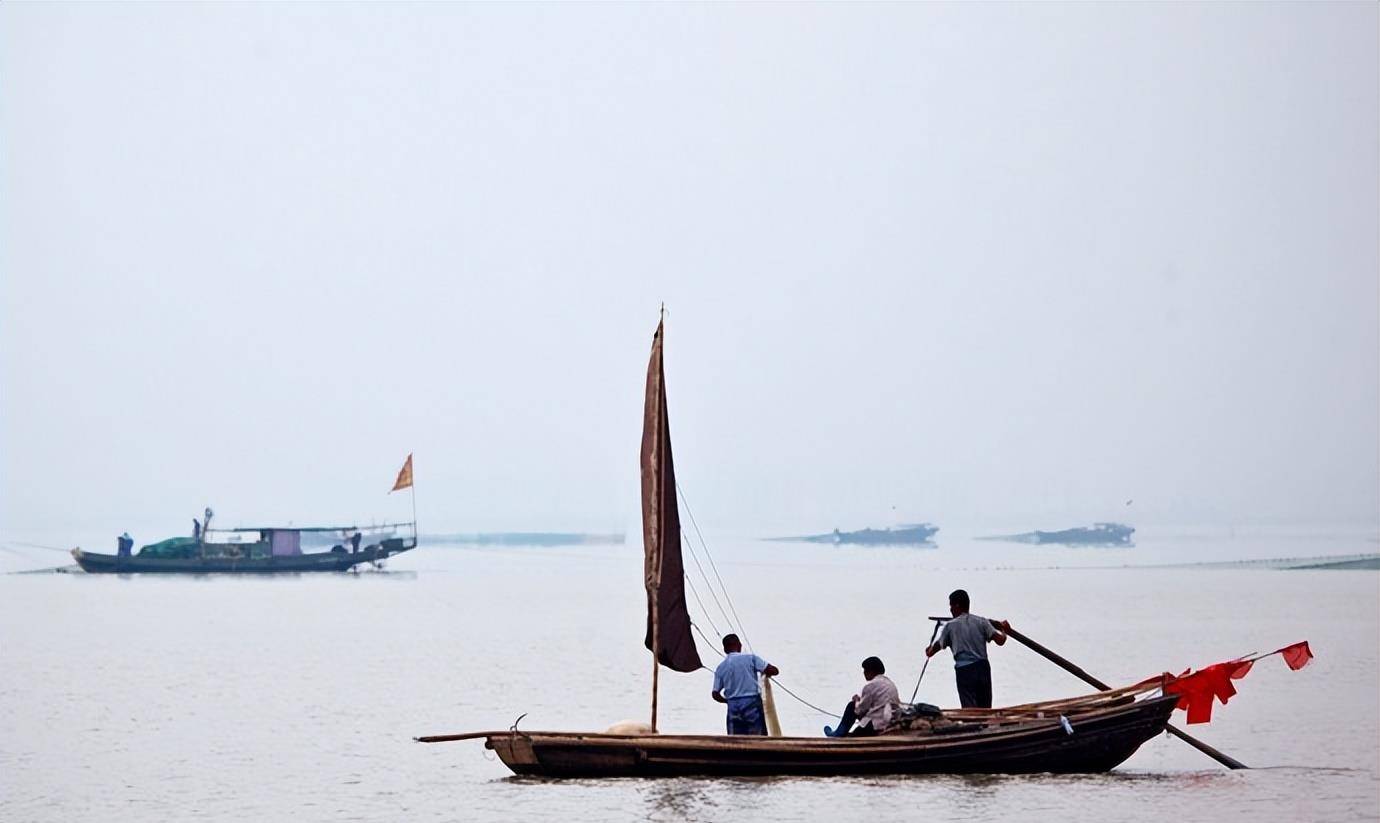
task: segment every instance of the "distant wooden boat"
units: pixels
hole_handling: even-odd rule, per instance
[[[641,461],[645,585],[648,599],[646,646],[653,654],[650,734],[578,733],[511,729],[416,738],[429,743],[482,738],[516,774],[556,777],[669,777],[707,775],[827,775],[960,773],[1096,772],[1109,770],[1129,758],[1143,742],[1163,732],[1179,697],[1163,695],[1160,679],[1086,696],[996,709],[962,709],[924,715],[906,706],[896,727],[874,737],[819,738],[657,734],[657,685],[660,667],[691,673],[703,667],[693,639],[685,597],[680,525],[666,401],[663,359],[663,328],[659,325],[653,340],[646,385]]]
[[[307,528],[275,527],[211,530],[198,539],[188,538],[170,540],[144,547],[139,553],[125,557],[73,549],[72,556],[83,570],[90,573],[229,574],[261,574],[348,571],[363,564],[377,565],[384,560],[415,548],[417,541],[414,522],[365,527],[319,527]],[[341,541],[327,551],[303,553],[301,549],[304,535],[320,543],[322,537],[337,536]],[[359,548],[355,549],[349,537],[360,534]],[[411,534],[398,535],[398,529],[411,529]]]
[[[1040,544],[1081,545],[1107,547],[1128,547],[1133,545],[1132,538],[1136,528],[1124,524],[1105,522],[1098,522],[1089,527],[1077,527],[1053,531],[1038,530],[1021,534],[984,536],[977,539]]]
[[[865,528],[860,530],[844,532],[836,528],[831,533],[789,537],[767,538],[774,542],[801,542],[843,545],[932,545],[930,541],[940,529],[929,523],[903,525],[894,528],[882,529]]]

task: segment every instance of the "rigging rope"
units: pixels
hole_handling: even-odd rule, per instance
[[[823,709],[799,696],[783,684],[778,677],[772,677],[773,682],[790,696],[802,704],[819,713],[836,718],[840,718],[838,714]],[[713,649],[713,645],[704,635],[702,630],[691,620],[691,626]],[[715,648],[714,650],[721,658],[725,656],[723,652]],[[712,673],[712,669],[702,665],[701,669]]]
[[[681,532],[683,544],[689,547],[691,555],[718,609],[725,622],[732,628],[736,624],[734,620],[730,619],[719,600],[712,583],[703,569],[693,545],[689,540],[688,536],[682,528]],[[729,598],[725,589],[724,593],[725,599]],[[706,556],[708,556],[708,551],[706,546],[705,548]],[[708,618],[708,612],[706,608],[706,615]]]
[[[732,619],[726,614],[714,590],[714,585],[705,573],[688,535],[682,528],[683,543],[690,547],[692,556],[719,611],[731,628],[736,625],[745,644],[751,652],[752,646],[743,623],[717,569],[717,565],[695,519],[683,487],[677,482],[676,489],[716,580],[732,615]],[[824,709],[806,700],[786,686],[777,677],[772,680],[788,695],[803,705],[818,713],[838,719],[838,714]],[[691,627],[719,657],[725,656],[715,643],[706,638],[703,631],[695,621],[691,620]],[[692,582],[692,592],[712,629],[718,632]],[[686,580],[690,583],[690,577],[686,572]],[[705,671],[713,671],[704,666]]]
[[[713,621],[703,603],[691,578],[688,573],[683,571],[685,581],[689,586],[692,594],[709,624],[717,636],[723,637],[723,635]],[[692,619],[691,626],[695,625]]]
[[[29,547],[47,550],[66,554],[70,552],[71,547],[64,548],[29,542],[16,540],[6,541],[12,546],[16,545]]]
[[[743,640],[751,652],[753,648],[743,623],[736,612],[736,608],[720,576],[715,563],[695,519],[687,498],[682,486],[677,481],[676,486],[677,491],[689,517],[693,528],[700,541],[720,588],[729,604],[729,608],[733,613],[733,620],[728,622],[735,624],[743,634]]]

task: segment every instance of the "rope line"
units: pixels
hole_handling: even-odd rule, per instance
[[[710,616],[701,599],[691,577],[685,572],[683,572],[685,581],[689,586],[692,594],[700,609],[709,623],[710,627],[718,636],[722,636],[719,630]],[[698,629],[692,619],[691,625]]]
[[[730,619],[715,593],[714,584],[708,579],[688,534],[682,529],[683,543],[690,547],[692,556],[719,611],[730,627],[737,626],[749,651],[753,651],[749,636],[718,570],[712,554],[699,527],[682,486],[677,482],[676,489],[694,531],[725,600],[732,615]],[[818,713],[838,719],[838,714],[824,709],[803,698],[781,682],[778,677],[772,680],[789,696],[801,704]],[[721,657],[725,656],[714,643],[704,636],[703,630],[691,619],[691,626],[714,652]],[[708,611],[695,591],[695,596],[711,627],[715,628]]]
[[[47,550],[62,553],[70,553],[70,547],[65,548],[17,540],[5,541],[12,546],[16,545]]]
[[[773,682],[794,699],[804,705],[818,713],[835,718],[840,718],[840,715],[821,708],[801,697],[782,683],[778,677],[773,677]],[[692,619],[691,626],[710,646],[722,658],[725,654],[712,646],[699,627]],[[713,670],[702,664],[701,669],[712,673]]]
[[[791,690],[786,686],[777,678],[773,678],[774,683],[778,686],[790,696],[799,702],[819,713],[836,718],[840,718],[841,716],[833,712],[828,711],[817,706],[805,700]]]
[[[729,622],[736,625],[743,634],[743,639],[749,650],[753,652],[753,648],[743,623],[737,613],[736,608],[720,576],[715,563],[696,521],[682,486],[677,481],[676,489],[685,507],[693,528],[700,541],[720,588],[729,604],[729,608],[733,613],[733,620]]]
[[[713,651],[722,658],[726,655],[715,647],[713,642],[706,637],[703,632],[695,621],[691,620],[690,624],[693,628]],[[702,665],[702,668],[708,670],[708,667]]]
[[[682,528],[681,533],[683,545],[688,546],[693,560],[701,575],[704,580],[709,592],[726,624],[732,628],[735,623],[727,614],[719,600],[712,583],[705,572],[692,543]],[[726,600],[728,597],[727,592],[723,591]],[[706,547],[705,552],[708,557],[708,551]],[[706,608],[706,617],[708,613]]]

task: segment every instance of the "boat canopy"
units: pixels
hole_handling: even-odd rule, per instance
[[[311,527],[278,526],[242,527],[230,529],[208,529],[206,533],[210,535],[217,535],[241,532],[293,531],[304,533],[312,533],[371,532],[385,530],[394,530],[401,527],[411,527],[415,525],[411,522],[397,522],[366,525],[315,526]]]

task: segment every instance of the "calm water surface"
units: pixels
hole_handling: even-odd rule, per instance
[[[782,669],[782,682],[812,702],[834,709],[858,689],[860,659],[879,654],[906,695],[914,685],[930,629],[925,616],[943,612],[951,588],[969,588],[976,612],[1005,619],[1114,684],[1310,639],[1318,660],[1292,673],[1276,657],[1257,666],[1232,702],[1193,732],[1258,769],[1230,774],[1171,737],[1152,740],[1116,773],[1092,776],[546,781],[515,778],[478,742],[420,745],[411,736],[507,727],[522,713],[524,728],[595,730],[648,714],[649,657],[642,648],[641,558],[637,546],[497,550],[426,547],[394,561],[387,574],[254,579],[0,574],[0,820],[462,820],[466,819],[719,820],[911,819],[1096,821],[1185,819],[1354,821],[1380,819],[1380,574],[1365,572],[1169,568],[1127,569],[1126,564],[1374,552],[1373,538],[1143,536],[1134,550],[1062,549],[945,539],[937,549],[852,549],[711,538],[714,555],[754,649]],[[1024,649],[1011,644],[992,652],[997,702],[1010,703],[1084,693],[1082,684]],[[666,732],[718,732],[723,718],[703,673],[662,677],[661,724]],[[815,735],[830,719],[777,693],[786,733]],[[923,701],[956,704],[948,656],[935,659],[919,691]],[[697,619],[711,635],[726,622],[703,590],[709,613]],[[2,569],[24,567],[11,554]]]

